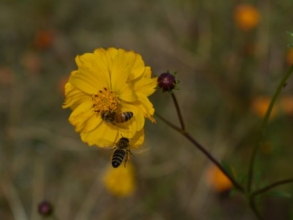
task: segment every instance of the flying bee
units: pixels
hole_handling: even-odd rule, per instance
[[[128,149],[129,147],[129,139],[127,138],[122,137],[117,143],[112,156],[112,165],[115,169],[116,168],[121,164],[125,157],[124,167],[125,165],[126,167],[126,163],[128,159],[130,153],[131,154],[132,154],[130,150]]]
[[[106,123],[115,125],[117,123],[123,123],[128,121],[133,117],[133,113],[132,112],[128,112],[116,113],[115,111],[111,111],[109,110],[107,111],[103,111],[101,114],[102,119],[106,122]]]
[[[123,161],[124,159],[124,166],[126,166],[126,164],[129,159],[130,155],[133,155],[132,152],[139,153],[141,153],[149,149],[144,146],[139,145],[135,145],[133,142],[133,139],[131,139],[131,141],[127,138],[123,137],[122,136],[113,148],[113,145],[111,146],[106,147],[106,148],[114,150],[113,151],[111,162],[112,166],[115,168],[119,167]]]

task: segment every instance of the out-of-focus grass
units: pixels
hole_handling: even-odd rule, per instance
[[[150,151],[131,158],[136,165],[138,188],[134,196],[127,198],[115,198],[109,194],[99,180],[110,161],[111,152],[93,147],[89,148],[81,140],[67,120],[70,111],[60,109],[63,101],[62,84],[71,71],[75,69],[74,56],[91,51],[98,47],[119,47],[140,53],[156,75],[167,70],[178,72],[180,90],[176,92],[187,126],[191,133],[219,159],[226,159],[240,175],[246,172],[255,137],[262,120],[251,109],[251,104],[258,96],[271,96],[281,78],[291,62],[286,56],[289,49],[285,46],[293,41],[285,32],[292,30],[292,4],[284,0],[269,2],[253,1],[260,14],[260,22],[254,29],[247,31],[241,30],[234,22],[234,10],[238,5],[233,1],[145,1],[57,1],[25,1],[1,1],[0,6],[0,164],[1,171],[0,187],[0,219],[40,219],[36,211],[38,202],[46,198],[54,204],[56,213],[60,220],[73,219],[252,219],[252,215],[239,197],[219,199],[206,182],[205,173],[210,162],[179,135],[158,120],[156,125],[146,123],[146,145],[152,147]],[[292,176],[292,115],[282,111],[272,119],[267,132],[265,145],[257,158],[257,172],[268,182]],[[178,121],[170,96],[157,92],[151,99],[157,111],[174,122]],[[263,209],[267,216],[275,216],[282,207],[285,220],[292,206],[288,200],[273,200],[265,203]],[[292,78],[282,92],[282,96],[292,94]],[[292,192],[292,185],[284,188]]]

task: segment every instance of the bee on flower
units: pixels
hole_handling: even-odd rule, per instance
[[[87,53],[76,57],[77,70],[72,71],[68,81],[65,86],[65,100],[62,108],[70,108],[72,112],[69,118],[69,122],[75,127],[75,131],[79,133],[82,140],[91,146],[95,145],[103,148],[117,142],[122,137],[129,138],[133,138],[135,134],[143,129],[146,117],[153,122],[155,122],[153,117],[154,111],[152,104],[147,97],[154,93],[157,85],[157,78],[152,78],[151,68],[145,65],[140,55],[130,51],[126,51],[122,49],[109,48],[107,49],[100,48],[91,53]],[[117,120],[119,116],[124,118]]]

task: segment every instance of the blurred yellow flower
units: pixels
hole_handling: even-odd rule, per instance
[[[254,99],[251,104],[251,111],[258,116],[262,118],[264,117],[270,104],[271,98],[269,97],[263,96],[259,96]],[[275,104],[272,110],[270,117],[271,118],[275,117],[277,112],[277,108],[276,104]]]
[[[100,48],[91,53],[86,53],[75,58],[78,69],[72,72],[69,79],[65,86],[65,101],[62,108],[72,108],[72,112],[69,118],[69,122],[75,127],[75,131],[80,133],[82,141],[87,142],[90,146],[95,145],[101,147],[105,147],[117,142],[122,136],[126,138],[131,138],[144,127],[145,117],[155,122],[153,117],[154,111],[153,105],[147,97],[155,92],[155,88],[157,84],[157,78],[151,78],[151,68],[145,65],[140,55],[130,51],[126,51],[122,49],[108,48],[107,50]],[[123,123],[112,124],[102,119],[101,114],[108,111],[117,113],[129,112],[133,112],[133,117],[129,120]]]
[[[113,168],[112,166],[109,166],[106,170],[102,178],[102,182],[108,191],[115,196],[120,197],[130,196],[135,192],[136,188],[135,170],[133,164],[129,161],[126,166],[122,165],[117,168]]]
[[[207,169],[207,180],[208,184],[210,184],[213,190],[220,193],[231,189],[233,186],[233,184],[231,182],[221,170],[217,167],[213,165]]]
[[[236,7],[234,11],[234,20],[236,24],[236,26],[242,30],[247,31],[248,31],[254,28],[259,24],[260,20],[260,14],[258,10],[254,6],[245,4],[241,4]]]

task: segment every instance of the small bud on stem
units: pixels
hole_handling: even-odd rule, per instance
[[[166,73],[162,73],[158,78],[158,88],[161,88],[163,92],[167,92],[165,91],[171,92],[175,89],[179,89],[177,88],[177,84],[180,82],[175,78],[176,72],[173,74],[172,74],[167,71]]]
[[[53,207],[51,203],[47,201],[45,201],[41,202],[38,206],[38,211],[40,215],[45,217],[47,216],[51,216],[51,215],[53,212]]]

